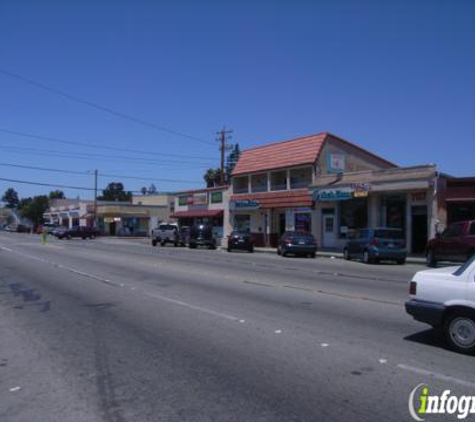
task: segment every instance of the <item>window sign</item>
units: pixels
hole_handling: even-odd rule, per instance
[[[207,193],[197,193],[193,195],[192,200],[193,205],[206,205],[208,202],[208,198]]]
[[[188,203],[188,196],[179,196],[179,206],[186,206]]]
[[[345,156],[342,154],[331,152],[329,152],[328,155],[327,172],[330,173],[340,173],[345,171]]]
[[[211,196],[211,202],[212,204],[221,203],[223,202],[223,192],[221,191],[217,191],[219,192],[212,192],[210,196]]]

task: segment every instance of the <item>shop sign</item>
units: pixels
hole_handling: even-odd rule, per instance
[[[327,172],[330,173],[341,173],[345,171],[345,155],[337,153],[331,152],[328,153]]]
[[[182,195],[184,196],[179,196],[178,200],[179,206],[193,205],[193,196],[191,195]]]
[[[197,193],[193,195],[192,200],[192,204],[195,205],[206,205],[208,202],[208,198],[207,193]]]
[[[417,192],[411,194],[411,202],[421,202],[426,200],[426,192]]]
[[[260,204],[259,201],[253,200],[238,200],[234,201],[230,201],[230,208],[233,209],[256,209],[260,208]]]
[[[223,202],[223,192],[221,191],[217,191],[219,192],[212,192],[210,195],[210,200],[212,204],[221,203]]]
[[[368,195],[368,191],[357,191],[353,192],[353,198],[358,198],[367,197]]]
[[[315,190],[313,193],[313,199],[316,203],[317,201],[324,202],[347,200],[352,198],[352,193],[350,189],[324,189],[322,190]]]

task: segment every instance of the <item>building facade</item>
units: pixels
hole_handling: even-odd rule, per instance
[[[196,224],[211,224],[214,232],[219,244],[223,236],[223,220],[225,204],[228,202],[228,186],[220,186],[218,187],[208,188],[196,190],[190,190],[175,193],[174,204],[174,211],[170,217],[178,221],[181,227],[187,226],[190,227]]]
[[[232,183],[230,187],[230,199],[224,213],[225,235],[234,230],[247,231],[253,234],[257,246],[276,246],[278,238],[287,230],[305,230],[317,235],[319,230],[312,195],[309,189],[319,178],[328,174],[339,174],[346,171],[365,171],[395,168],[394,164],[330,133],[319,134],[267,145],[243,151],[241,156],[232,174]]]

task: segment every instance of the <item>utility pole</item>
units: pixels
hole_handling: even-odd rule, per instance
[[[98,170],[96,169],[94,173],[94,226],[96,229],[98,225],[97,218],[97,195],[98,175]]]
[[[220,170],[220,185],[224,185],[224,176],[225,156],[225,152],[231,150],[232,146],[229,140],[232,139],[231,134],[234,132],[231,130],[226,130],[224,126],[221,131],[217,132],[218,138],[216,139],[220,144],[219,148],[221,153]]]

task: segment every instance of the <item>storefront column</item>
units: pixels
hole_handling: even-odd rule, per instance
[[[369,195],[368,198],[368,227],[377,227],[380,225],[379,222],[379,207],[380,201],[378,196],[373,195]]]
[[[439,215],[438,200],[437,193],[438,189],[437,183],[437,179],[433,179],[431,182],[434,186],[430,187],[427,192],[427,200],[428,222],[428,238],[431,239],[436,236],[437,230],[442,231],[445,227],[446,222],[446,218],[441,219]]]
[[[271,209],[267,209],[266,212],[267,212],[266,217],[266,225],[265,229],[266,233],[266,239],[265,244],[266,242],[266,247],[269,247],[271,243],[270,238],[271,238],[272,218],[272,211]]]
[[[406,249],[408,253],[412,253],[412,214],[411,210],[412,202],[411,193],[407,193],[406,196],[406,231],[405,235],[406,241]]]

